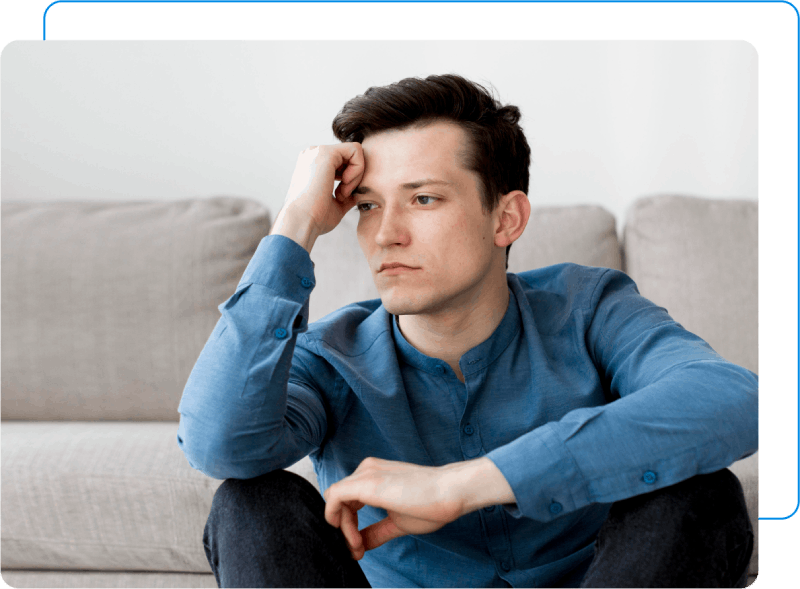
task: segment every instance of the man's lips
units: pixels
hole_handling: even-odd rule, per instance
[[[396,268],[404,268],[408,270],[419,270],[411,266],[406,266],[405,264],[393,263],[391,264],[383,264],[378,272],[382,272],[385,270],[392,270]]]

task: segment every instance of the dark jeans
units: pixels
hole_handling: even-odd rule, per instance
[[[581,587],[743,587],[747,577],[747,567],[753,548],[753,534],[740,482],[728,469],[705,475],[699,475],[673,486],[614,503],[598,535],[595,554],[582,583]],[[248,480],[227,479],[215,494],[203,539],[206,554],[219,587],[370,587],[357,561],[352,559],[340,530],[329,525],[324,519],[324,500],[307,480],[286,471],[278,471]]]

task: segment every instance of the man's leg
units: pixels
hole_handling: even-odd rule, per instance
[[[318,491],[306,479],[287,471],[280,470],[251,479],[228,479],[216,490],[203,539],[206,554],[219,587],[370,587],[357,561],[352,559],[341,531],[329,525],[324,518],[325,503]]]
[[[741,485],[736,477],[727,468],[711,474],[699,475],[670,487],[614,503],[598,535],[596,553],[582,583],[581,587],[743,587],[747,577],[747,568],[753,549],[753,534]]]

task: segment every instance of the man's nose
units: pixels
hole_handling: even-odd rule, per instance
[[[387,247],[393,245],[404,245],[408,243],[409,237],[403,212],[395,208],[390,208],[385,208],[381,217],[379,229],[375,237],[376,244],[381,247]]]

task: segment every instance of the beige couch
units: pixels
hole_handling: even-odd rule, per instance
[[[213,493],[220,483],[190,468],[176,444],[177,408],[184,384],[219,315],[217,306],[230,296],[261,238],[270,230],[270,213],[257,202],[227,197],[169,202],[2,203],[2,576],[10,586],[25,587],[216,587],[200,542]],[[624,247],[618,242],[614,217],[598,206],[535,208],[526,232],[511,251],[510,272],[567,261],[623,269],[636,280],[643,295],[665,307],[683,326],[705,338],[723,357],[757,372],[757,203],[746,201],[719,201],[667,196],[637,200],[625,218]],[[312,321],[351,301],[377,297],[355,237],[353,212],[336,231],[319,239],[313,251],[317,283],[310,302]],[[753,523],[757,524],[757,455],[734,465],[745,489]],[[292,468],[316,483],[308,458]],[[757,547],[751,565],[751,582],[757,570]]]

